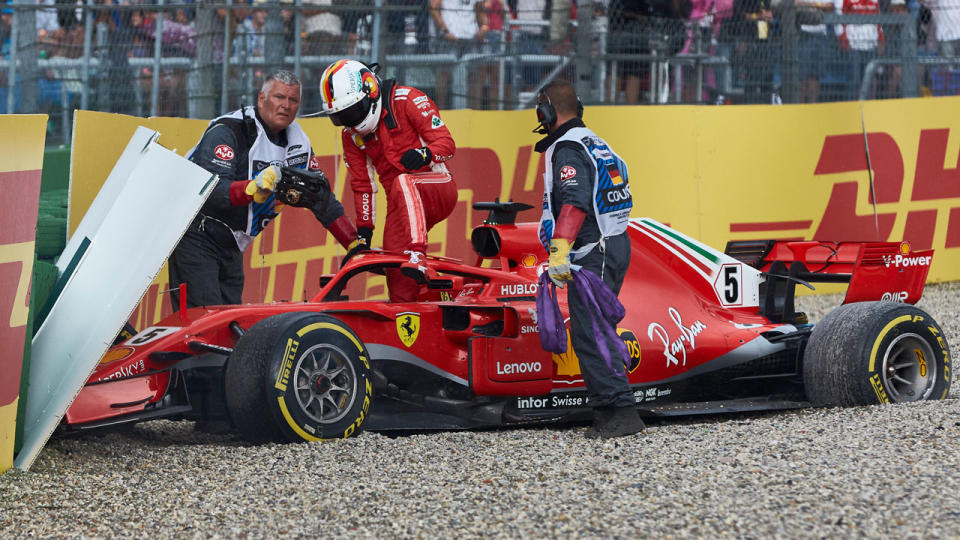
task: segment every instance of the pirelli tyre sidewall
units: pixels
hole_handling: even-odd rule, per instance
[[[360,433],[371,408],[373,397],[369,356],[363,343],[347,325],[335,317],[318,314],[305,314],[290,321],[280,332],[266,374],[267,401],[277,425],[291,441],[311,441],[351,437]]]
[[[943,331],[930,315],[918,308],[908,305],[892,306],[881,302],[883,316],[876,322],[875,327],[880,327],[872,341],[868,339],[866,344],[869,349],[863,384],[878,403],[945,399],[949,391],[951,372],[949,349]]]
[[[830,313],[815,328],[804,356],[804,381],[808,397],[816,405],[858,405],[944,399],[949,392],[952,370],[948,344],[942,330],[933,317],[915,306],[886,302],[864,302],[841,306]]]

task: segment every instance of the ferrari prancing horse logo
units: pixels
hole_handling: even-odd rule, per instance
[[[398,336],[403,344],[408,347],[411,347],[418,337],[420,328],[420,314],[413,312],[405,312],[399,314],[396,319],[396,323]]]

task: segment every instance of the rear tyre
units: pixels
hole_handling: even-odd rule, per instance
[[[949,392],[951,369],[948,345],[940,327],[930,315],[915,306],[886,302],[864,302],[839,306],[816,325],[804,353],[803,378],[808,401],[817,406],[846,406],[944,399]]]
[[[334,317],[311,313],[288,313],[266,319],[255,325],[238,341],[227,367],[226,382],[228,407],[231,417],[245,439],[252,442],[279,441],[312,441],[353,436],[361,431],[372,402],[372,384],[369,377],[369,357],[363,344],[347,325]]]

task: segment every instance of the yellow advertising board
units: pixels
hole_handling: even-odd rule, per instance
[[[947,98],[775,106],[587,107],[585,123],[609,142],[628,164],[636,217],[650,216],[720,249],[730,240],[777,238],[840,240],[909,240],[915,249],[936,248],[931,281],[960,280],[960,172],[957,161],[960,144],[960,98]],[[430,252],[472,261],[469,232],[486,217],[470,209],[472,202],[511,199],[540,207],[543,160],[532,148],[540,136],[530,132],[536,123],[533,111],[447,111],[442,114],[459,147],[449,166],[459,187],[459,203],[452,216],[432,230]],[[306,210],[288,209],[256,239],[246,255],[245,302],[309,299],[319,288],[319,276],[336,270],[342,250]],[[144,119],[81,111],[77,116],[72,174],[71,231],[137,124],[161,131],[161,143],[183,154],[195,144],[208,122],[165,118]],[[338,130],[325,118],[300,119],[337,194],[352,217],[353,197],[346,185]],[[137,312],[137,327],[152,323],[171,310],[165,295],[167,273],[163,271]],[[519,219],[535,222],[540,212],[532,209]],[[378,196],[378,209],[386,208],[382,191]],[[379,245],[382,220],[375,234],[374,245]]]
[[[3,192],[6,209],[0,216],[0,352],[0,451],[0,473],[12,467],[24,348],[29,314],[31,280],[33,269],[36,228],[47,115],[0,115],[0,148],[5,149],[0,155],[0,186]]]

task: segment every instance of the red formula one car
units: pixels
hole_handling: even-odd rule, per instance
[[[249,441],[312,440],[352,436],[363,430],[457,429],[587,419],[589,407],[575,354],[552,355],[541,348],[535,306],[538,273],[545,267],[546,253],[538,242],[535,223],[515,223],[516,213],[530,206],[517,203],[477,203],[474,208],[490,212],[486,222],[471,233],[477,257],[475,265],[444,258],[427,258],[437,277],[422,285],[419,302],[398,304],[364,298],[368,290],[383,291],[383,274],[406,260],[404,255],[372,251],[355,257],[335,275],[325,277],[321,291],[310,302],[208,307],[183,310],[111,348],[65,416],[65,428],[83,429],[161,417],[228,420]],[[640,412],[649,416],[944,399],[950,387],[950,355],[942,330],[930,315],[911,305],[920,299],[933,251],[912,252],[906,243],[783,241],[731,242],[723,254],[652,219],[631,221],[632,261],[621,295],[627,314],[617,328],[630,353],[628,375]],[[845,302],[815,326],[794,309],[795,288],[811,282],[849,282]]]

